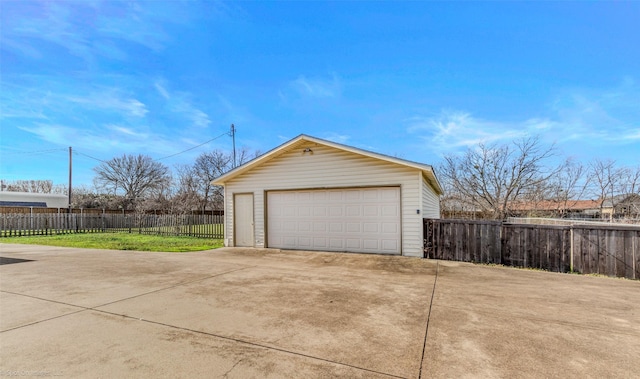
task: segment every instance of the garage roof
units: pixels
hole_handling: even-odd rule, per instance
[[[310,142],[335,148],[353,153],[417,169],[421,171],[426,179],[438,194],[442,194],[443,191],[438,181],[432,166],[385,155],[341,144],[302,134],[293,139],[242,165],[213,180],[210,184],[217,185],[223,185],[228,181],[240,175],[293,149],[305,143]]]

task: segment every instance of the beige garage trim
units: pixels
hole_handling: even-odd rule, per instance
[[[368,253],[401,254],[401,212],[400,187],[371,187],[366,188],[316,189],[267,192],[267,246],[273,248]]]

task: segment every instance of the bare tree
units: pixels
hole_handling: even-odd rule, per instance
[[[189,203],[193,202],[196,197],[199,198],[199,209],[203,210],[210,209],[222,209],[224,201],[223,187],[211,185],[211,181],[227,172],[233,168],[233,158],[231,154],[218,150],[204,153],[199,156],[191,167],[181,167],[179,170],[179,193],[183,202]],[[259,151],[250,152],[245,146],[236,153],[236,164],[241,165],[256,157],[260,154]]]
[[[197,179],[192,166],[186,165],[180,165],[175,167],[177,186],[176,192],[173,198],[173,204],[179,213],[185,213],[199,208],[202,202],[202,198],[199,192],[199,183]]]
[[[237,165],[241,165],[250,161],[256,158],[261,155],[261,151],[259,150],[250,151],[248,147],[242,147],[238,153],[237,154]],[[231,167],[234,168],[236,167]]]
[[[640,165],[637,166],[632,168],[632,167],[627,168],[627,172],[624,187],[624,191],[627,195],[621,204],[626,209],[626,213],[629,217],[633,217],[637,218],[640,217]]]
[[[623,177],[621,181],[621,187],[620,191],[625,194],[631,195],[632,194],[640,195],[640,165],[635,167],[623,167]]]
[[[556,212],[561,216],[566,216],[567,210],[576,205],[576,201],[582,198],[586,192],[589,181],[587,175],[587,171],[583,165],[571,159],[567,159],[557,172],[550,179],[547,187],[548,195],[544,198],[552,201]]]
[[[510,206],[524,195],[534,193],[539,190],[540,185],[548,180],[559,169],[555,168],[550,169],[546,168],[546,160],[555,155],[553,146],[546,148],[542,146],[538,138],[527,138],[513,142],[511,145],[489,145],[481,144],[476,148],[470,148],[462,155],[448,155],[438,171],[448,187],[452,188],[468,204],[472,204],[495,219],[503,219],[509,214]]]
[[[192,170],[198,190],[202,197],[200,207],[204,211],[209,204],[212,208],[221,209],[223,201],[223,192],[221,187],[211,185],[212,180],[230,170],[232,157],[219,150],[215,150],[210,152],[201,154],[196,160]]]
[[[600,204],[600,213],[603,217],[607,212],[610,219],[613,219],[615,214],[624,209],[622,216],[635,216],[640,214],[640,166],[634,167],[617,166],[615,161],[609,160],[602,160],[596,159],[589,164],[590,169],[589,174],[591,179],[594,184],[594,197],[597,197]]]
[[[98,192],[95,188],[92,188],[82,185],[74,188],[72,195],[72,208],[88,208],[111,209],[117,209],[123,206],[124,200],[122,196],[111,193]]]
[[[41,193],[52,193],[52,189],[54,188],[53,182],[50,180],[22,180],[8,181],[2,180],[2,186],[4,191],[18,192]]]
[[[594,194],[597,198],[600,206],[600,214],[603,218],[605,208],[612,208],[608,217],[612,220],[615,206],[616,196],[623,194],[619,191],[622,189],[622,181],[625,176],[625,169],[616,166],[616,162],[610,159],[608,160],[594,159],[589,165],[589,175],[594,187]]]
[[[124,207],[128,209],[134,209],[138,201],[144,197],[169,186],[170,180],[169,169],[163,164],[154,160],[150,157],[145,155],[128,155],[127,154],[104,162],[93,169],[96,174],[94,180],[97,187],[116,194],[121,190],[124,195],[125,200]]]

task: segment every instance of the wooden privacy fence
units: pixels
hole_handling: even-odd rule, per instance
[[[524,224],[511,224],[494,221],[483,221],[436,219],[424,219],[424,249],[426,258],[482,263],[492,263],[518,267],[535,268],[558,272],[576,272],[586,274],[599,274],[640,280],[640,227],[616,225],[569,225],[565,226]]]
[[[180,236],[188,236],[221,239],[224,233],[222,215],[169,215],[135,214],[126,215],[120,214],[104,214],[44,213],[42,214],[0,214],[0,237],[84,233],[109,232],[123,232],[145,234]]]

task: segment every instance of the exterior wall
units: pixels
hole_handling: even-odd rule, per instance
[[[436,192],[423,175],[420,171],[419,176],[421,191],[421,208],[422,218],[440,218],[440,199]],[[421,241],[424,241],[424,229],[421,229]]]
[[[440,218],[440,201],[439,197],[431,186],[421,174],[420,175],[422,194],[422,209],[421,213],[423,218]]]
[[[265,247],[266,212],[265,193],[270,190],[335,188],[400,185],[401,191],[402,255],[422,257],[423,253],[422,238],[422,214],[417,214],[416,210],[422,209],[420,170],[376,159],[313,143],[305,143],[225,183],[225,244],[231,247],[233,243],[233,193],[254,192],[255,247]],[[306,147],[312,148],[313,153],[302,153]]]

